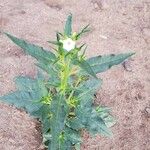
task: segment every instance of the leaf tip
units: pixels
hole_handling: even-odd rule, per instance
[[[136,54],[136,52],[130,52],[129,55],[131,56]]]

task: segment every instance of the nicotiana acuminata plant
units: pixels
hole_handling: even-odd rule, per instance
[[[70,14],[67,19],[63,33],[57,32],[55,41],[49,41],[49,43],[54,44],[54,53],[46,50],[39,46],[35,45],[6,33],[4,34],[16,44],[23,49],[26,54],[30,55],[36,59],[36,64],[40,69],[40,70],[35,78],[24,76],[15,77],[15,82],[17,87],[16,91],[10,93],[0,97],[1,100],[10,104],[14,105],[18,108],[21,108],[25,110],[32,116],[39,119],[42,124],[42,130],[43,142],[48,149],[49,150],[74,150],[72,149],[80,150],[80,144],[82,143],[81,136],[82,129],[85,129],[93,135],[98,134],[107,136],[111,136],[112,134],[109,128],[116,122],[111,115],[108,107],[96,106],[93,102],[96,91],[102,85],[102,79],[97,78],[96,74],[103,72],[109,69],[113,66],[122,63],[126,59],[134,54],[134,53],[117,54],[117,55],[112,54],[108,55],[92,57],[87,59],[85,56],[85,52],[86,48],[85,44],[78,46],[76,42],[81,38],[83,34],[89,31],[89,25],[85,26],[79,33],[72,32],[72,15]]]

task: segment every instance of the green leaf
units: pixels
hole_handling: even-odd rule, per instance
[[[79,130],[85,127],[77,117],[73,118],[69,118],[66,123],[66,125],[70,128],[75,130]]]
[[[93,78],[91,78],[87,80],[82,83],[77,87],[75,92],[74,95],[79,101],[80,105],[84,106],[85,107],[90,107],[92,105],[94,97],[94,95],[97,89],[101,86],[102,82],[102,80]]]
[[[9,38],[17,45],[21,48],[23,49],[26,54],[30,55],[38,60],[45,62],[51,62],[55,60],[56,58],[54,54],[52,52],[45,50],[41,47],[33,44],[31,44],[26,41],[22,39],[20,39],[16,37],[11,35],[12,34],[5,33],[7,36]]]
[[[50,133],[47,133],[43,134],[43,142],[45,145],[46,148],[49,144],[51,139],[51,134]]]
[[[78,143],[76,145],[75,143],[75,148],[76,150],[80,150],[81,145],[82,144]]]
[[[38,69],[37,72],[37,76],[38,80],[44,81],[45,79],[45,78],[44,74],[42,70]]]
[[[42,123],[42,130],[43,134],[46,134],[50,128],[51,127],[50,114],[51,114],[50,109],[50,105],[42,105],[42,107],[41,107],[37,110],[33,112],[32,113],[33,116],[39,119]]]
[[[74,145],[78,143],[81,143],[81,137],[80,132],[67,127],[66,127],[63,132],[63,139],[61,139],[61,146],[60,150],[74,150]]]
[[[93,78],[95,79],[90,79],[86,81],[81,84],[80,85],[77,89],[79,92],[80,90],[78,97],[79,99],[83,97],[84,96],[89,95],[87,96],[92,95],[90,97],[94,95],[97,89],[101,86],[102,82],[102,80],[101,79],[97,79]]]
[[[116,123],[116,119],[114,119],[110,113],[110,109],[106,107],[99,107],[97,108],[96,109],[96,110],[98,114],[103,120],[105,122],[106,126],[110,128],[111,127]]]
[[[6,103],[14,105],[18,108],[24,108],[24,109],[28,111],[26,112],[32,113],[34,111],[38,110],[41,106],[41,104],[35,104],[34,105],[33,100],[39,99],[39,91],[35,91],[31,93],[30,92],[22,91],[15,91],[17,92],[13,92],[8,94],[1,97],[0,96],[0,100],[4,101],[2,102],[8,102]]]
[[[112,136],[112,132],[110,130],[106,125],[102,118],[98,116],[96,111],[94,110],[96,109],[92,109],[91,115],[89,120],[88,118],[89,123],[88,121],[87,129],[90,131],[88,132],[90,132],[95,135],[95,134],[100,133],[101,134],[109,137]]]
[[[15,78],[15,82],[17,86],[18,89],[21,90],[26,91],[30,91],[31,92],[33,90],[37,90],[38,86],[38,82],[36,80],[29,77],[23,76],[19,76]]]
[[[110,131],[105,123],[104,118],[100,117],[103,116],[98,113],[97,112],[93,106],[93,97],[96,90],[100,85],[101,84],[101,80],[92,79],[87,81],[78,87],[79,92],[77,98],[78,99],[80,100],[80,105],[79,105],[75,108],[75,112],[76,116],[77,117],[68,119],[66,125],[71,128],[78,131],[83,128],[85,128],[91,133],[94,135],[98,133],[99,133],[106,136],[110,136],[112,135],[111,131]]]
[[[80,105],[77,106],[75,110],[76,118],[69,120],[68,125],[72,128],[78,130],[79,130],[80,126],[82,129],[82,127],[86,128],[89,132],[95,135],[97,133],[103,134],[103,135],[107,136],[111,136],[112,134],[111,132],[106,125],[104,120],[102,119],[100,113],[99,115],[93,106],[93,98],[94,94],[97,89],[101,84],[102,83],[101,80],[95,79],[91,79],[86,81],[79,86],[77,90],[79,90],[79,92],[75,93],[79,95],[77,97],[80,101]]]
[[[80,132],[67,127],[66,127],[64,131],[65,131],[65,135],[67,140],[69,140],[72,144],[73,145],[82,141],[81,138]]]
[[[70,36],[72,33],[72,15],[71,13],[68,17],[66,22],[64,31],[67,36]]]
[[[89,24],[87,25],[77,34],[76,38],[77,40],[85,33],[89,32],[90,31],[89,26]]]
[[[17,86],[18,89],[21,90],[26,91],[30,91],[31,92],[33,90],[37,90],[39,86],[39,84],[37,80],[30,78],[32,77],[23,76],[19,76],[15,78],[15,82]]]
[[[95,78],[97,78],[95,72],[94,72],[92,67],[91,67],[87,61],[83,60],[79,61],[77,63],[80,67],[81,68],[88,74],[94,77]]]
[[[112,66],[117,65],[121,63],[126,59],[130,57],[136,53],[126,53],[124,54],[120,54],[116,55],[112,54],[110,55],[98,56],[87,59],[87,61],[90,65],[93,70],[96,74],[99,73],[103,72],[111,68]]]
[[[34,93],[34,91],[38,91],[39,93],[39,97],[40,97],[44,96],[48,94],[48,92],[45,86],[44,81],[42,81],[43,79],[41,81],[41,79],[37,77],[36,79],[33,79],[29,77],[25,76],[19,76],[15,78],[15,82],[17,86],[18,90],[20,90],[28,92]]]
[[[47,41],[47,42],[52,44],[55,45],[59,46],[60,44],[60,42],[56,41]]]
[[[37,111],[42,105],[38,103],[35,103],[35,101],[40,100],[42,97],[47,95],[48,93],[47,88],[46,90],[45,86],[42,81],[37,78],[38,79],[33,79],[29,77],[26,77],[20,76],[15,79],[15,82],[17,86],[18,90],[14,92],[10,93],[7,94],[1,97],[0,98],[3,101],[9,103],[7,104],[12,104],[19,108],[23,108],[28,111],[27,112],[31,114],[33,111]]]
[[[52,64],[45,64],[41,62],[37,63],[36,65],[44,71],[48,73],[50,76],[58,76],[58,71],[56,65]]]
[[[48,105],[42,105],[42,107],[41,108],[37,110],[32,113],[36,118],[40,119],[40,121],[44,122],[45,119],[48,118],[48,114],[50,113],[50,106]]]
[[[41,62],[37,63],[36,65],[48,74],[50,78],[46,81],[45,85],[47,86],[45,87],[53,86],[57,87],[60,83],[59,76],[58,77],[59,73],[59,70],[56,64],[45,64]]]
[[[52,114],[51,125],[51,132],[52,138],[51,142],[49,146],[51,150],[57,150],[61,148],[61,144],[59,140],[59,137],[63,130],[65,126],[66,114],[68,110],[67,111],[66,105],[67,107],[64,97],[60,95],[56,95],[53,99],[51,103],[50,109]]]
[[[95,110],[95,109],[92,108],[92,106],[87,107],[86,108],[84,104],[83,106],[81,105],[77,107],[76,110],[76,115],[81,122],[90,133],[94,135],[98,133],[106,136],[112,136],[112,134],[108,127],[106,125],[102,118],[99,116]]]
[[[60,40],[60,36],[58,32],[56,32],[56,37],[58,43]]]

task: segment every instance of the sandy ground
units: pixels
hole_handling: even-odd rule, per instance
[[[88,43],[87,56],[94,56],[99,54],[118,53],[122,52],[135,51],[136,55],[130,59],[123,65],[113,68],[106,73],[103,73],[98,76],[103,78],[104,83],[101,90],[97,94],[96,104],[99,104],[108,106],[112,108],[112,113],[116,118],[118,122],[112,129],[115,136],[111,139],[99,136],[92,138],[86,133],[83,134],[83,141],[82,150],[150,150],[150,1],[148,0],[0,0],[0,25],[1,29],[40,45],[44,45],[44,47],[49,48],[47,41],[55,36],[55,31],[62,30],[62,26],[68,13],[72,12],[74,16],[74,28],[76,32],[84,25],[90,23],[93,29],[90,35],[89,33],[82,39]],[[4,104],[0,104],[0,150],[41,150],[41,136],[38,122],[34,120],[26,113]],[[5,37],[4,35],[0,34],[0,95],[4,94],[15,89],[13,78],[18,75],[27,75],[34,76],[36,72],[33,59],[29,56],[25,56],[23,52]]]

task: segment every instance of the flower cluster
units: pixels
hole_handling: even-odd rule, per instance
[[[75,48],[76,44],[76,42],[70,38],[68,38],[64,40],[60,40],[60,41],[63,45],[63,49],[69,51],[73,50]]]

